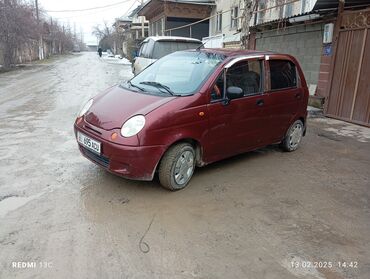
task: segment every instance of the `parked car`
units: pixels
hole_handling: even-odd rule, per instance
[[[139,73],[154,62],[164,56],[177,51],[192,49],[195,49],[203,45],[200,40],[191,38],[170,36],[157,36],[155,37],[149,37],[145,39],[142,43],[137,56],[134,60],[132,70],[135,75]]]
[[[115,57],[113,53],[109,48],[107,51],[107,57],[112,58],[114,58]]]
[[[80,151],[87,158],[111,172],[127,178],[139,180],[151,180],[158,172],[160,183],[171,191],[184,188],[192,177],[194,169],[231,156],[260,148],[267,145],[280,143],[284,150],[293,151],[297,149],[306,130],[308,91],[303,73],[296,59],[289,55],[268,52],[246,51],[230,51],[219,49],[201,49],[203,50],[181,51],[165,56],[130,80],[108,89],[87,102],[77,117],[74,128]]]

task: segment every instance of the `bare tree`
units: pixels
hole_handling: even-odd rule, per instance
[[[15,61],[15,56],[21,45],[25,44],[28,40],[35,40],[40,30],[37,25],[37,23],[33,15],[32,7],[26,4],[21,4],[16,0],[2,0],[0,3],[1,10],[0,25],[0,35],[3,54],[3,63],[5,68],[9,68]]]
[[[255,0],[240,0],[240,1],[239,5],[242,11],[241,20],[241,47],[242,49],[246,49],[248,48],[249,36],[250,23],[254,13],[257,7],[257,1]]]
[[[99,46],[104,49],[110,49],[112,50],[117,48],[117,44],[119,44],[119,42],[123,40],[122,35],[123,34],[118,33],[113,27],[109,26],[107,22],[105,20],[103,24],[104,25],[97,25],[93,27],[93,29],[92,34],[96,36],[99,41]]]
[[[8,69],[19,61],[25,60],[23,57],[27,52],[30,59],[38,59],[33,54],[34,47],[38,45],[40,34],[45,38],[43,43],[53,42],[55,40],[59,45],[58,52],[62,53],[73,48],[72,34],[66,31],[56,22],[50,25],[45,18],[45,15],[41,15],[39,25],[37,22],[34,6],[27,3],[21,0],[0,0],[0,61],[2,61],[4,69]]]
[[[249,37],[250,24],[254,14],[254,24],[257,24],[257,15],[261,15],[263,17],[267,10],[273,10],[276,14],[283,15],[283,10],[285,5],[291,5],[294,1],[286,0],[240,0],[239,4],[241,9],[243,12],[241,16],[241,22],[242,20],[241,29],[241,48],[245,49],[249,48],[248,47],[250,36]],[[279,25],[285,25],[286,21],[281,17],[279,20]]]

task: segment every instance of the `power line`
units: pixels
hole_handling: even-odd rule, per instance
[[[125,16],[129,13],[135,4],[137,2],[141,4],[140,5],[142,4],[138,1],[140,0],[135,0],[131,6],[130,5],[130,9],[129,7],[124,15]]]
[[[89,17],[93,15],[100,14],[110,11],[113,9],[115,9],[115,7],[106,7],[108,8],[104,8],[98,11],[87,11],[87,14],[86,12],[81,14],[77,14],[65,16],[54,16],[54,18],[63,19],[63,20],[65,19],[80,18],[81,16],[85,17]]]
[[[89,17],[93,15],[100,14],[111,10],[115,8],[116,7],[106,7],[108,8],[104,8],[98,11],[91,11],[87,13],[71,15],[72,16],[53,16],[60,21],[65,22],[70,20],[68,19],[73,19],[78,18],[82,16],[85,17]],[[84,23],[96,23],[96,21],[91,21],[81,21]],[[132,3],[134,4],[139,0],[136,0]],[[127,2],[131,1],[133,0],[130,0]],[[130,9],[133,7],[132,5]],[[126,13],[127,15],[127,12]]]
[[[107,8],[107,7],[111,7],[123,4],[128,2],[132,0],[126,0],[124,1],[118,2],[111,4],[103,6],[88,8],[84,9],[66,10],[46,10],[46,12],[55,13],[75,12],[80,12],[93,10]]]

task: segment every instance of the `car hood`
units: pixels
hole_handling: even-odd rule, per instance
[[[140,114],[145,115],[166,103],[174,99],[174,97],[169,97],[155,96],[131,91],[118,86],[116,86],[95,98],[93,104],[85,116],[85,120],[89,123],[95,126],[106,130],[110,130],[116,128],[121,128],[124,122],[128,120],[132,116]]]

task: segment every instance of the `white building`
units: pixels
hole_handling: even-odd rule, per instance
[[[240,34],[238,30],[240,28],[241,20],[240,22],[241,11],[239,5],[239,0],[215,0],[215,5],[212,9],[210,22],[209,27],[209,37],[203,38],[203,42],[206,42],[204,47],[223,48],[221,47],[232,48],[240,48]]]
[[[303,15],[312,11],[315,5],[319,1],[315,0],[302,0],[290,1],[284,0],[286,1],[276,0],[259,0],[257,9],[258,11],[256,20],[252,20],[251,25],[258,25],[269,22],[279,20],[286,18],[289,18],[300,15]],[[311,18],[306,17],[310,20]]]

